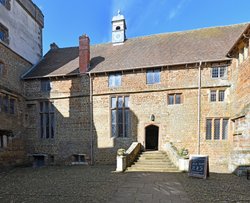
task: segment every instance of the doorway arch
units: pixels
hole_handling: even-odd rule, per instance
[[[146,142],[145,149],[148,150],[158,150],[159,136],[159,127],[154,125],[150,125],[145,128],[145,138]]]

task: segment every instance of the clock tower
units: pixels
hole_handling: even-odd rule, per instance
[[[119,9],[118,12],[117,16],[114,16],[112,20],[112,41],[113,45],[115,45],[124,44],[122,43],[126,40],[126,36],[125,32],[126,28],[126,24],[124,16],[120,14],[120,13]]]

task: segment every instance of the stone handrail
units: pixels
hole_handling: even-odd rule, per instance
[[[133,142],[126,152],[125,151],[126,157],[126,163],[127,167],[131,166],[134,162],[135,160],[138,156],[141,151],[141,144],[137,142]]]
[[[127,167],[131,166],[132,164],[138,156],[141,150],[141,144],[137,142],[133,142],[127,151],[123,154],[122,151],[123,151],[122,149],[118,150],[119,152],[117,156],[117,166],[116,170],[117,172],[121,172],[125,171]]]
[[[166,146],[166,151],[170,159],[175,166],[179,168],[180,171],[188,171],[189,164],[189,160],[188,158],[184,158],[179,155],[177,150],[171,143],[167,143]]]

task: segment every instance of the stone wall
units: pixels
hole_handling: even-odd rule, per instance
[[[26,105],[27,116],[26,129],[26,142],[29,155],[38,154],[42,154],[48,157],[53,156],[54,162],[53,164],[70,164],[72,161],[72,156],[75,154],[86,154],[86,159],[90,160],[91,149],[89,128],[90,124],[89,115],[90,111],[89,104],[89,83],[88,76],[60,78],[52,78],[50,81],[52,89],[47,92],[41,92],[41,80],[25,80],[25,95],[27,96]],[[55,134],[53,139],[41,138],[40,131],[40,122],[39,103],[46,100],[52,102],[55,109]]]
[[[20,164],[26,161],[27,158],[23,142],[23,139],[25,135],[24,123],[25,117],[24,105],[25,101],[22,81],[20,79],[21,75],[25,73],[31,66],[31,64],[6,47],[0,43],[0,62],[4,64],[4,68],[3,73],[0,77],[0,93],[1,99],[7,95],[9,99],[14,99],[14,112],[10,114],[10,106],[8,106],[8,111],[6,112],[3,107],[3,103],[1,102],[2,106],[0,112],[0,135],[4,137],[7,131],[8,133],[8,141],[7,145],[0,149],[0,165],[13,165]]]
[[[29,0],[24,1],[22,0],[10,0],[10,10],[6,9],[4,6],[0,6],[0,22],[8,29],[9,35],[9,43],[4,44],[9,47],[14,51],[27,60],[32,63],[35,64],[41,59],[42,55],[42,39],[43,17],[41,11]]]
[[[250,58],[248,57],[247,59],[237,66],[236,63],[236,58],[234,61],[234,92],[232,96],[233,100],[232,107],[232,117],[234,122],[233,137],[233,145],[231,153],[230,160],[229,170],[232,172],[237,169],[238,166],[250,166],[250,95]],[[234,53],[237,55],[239,52]],[[248,54],[250,56],[250,50]]]
[[[198,142],[197,122],[198,80],[198,69],[197,65],[187,67],[183,66],[164,68],[161,71],[161,80],[160,84],[146,85],[146,71],[137,71],[128,73],[124,72],[122,75],[122,83],[121,87],[113,88],[108,88],[108,75],[95,76],[93,80],[93,107],[94,123],[96,134],[97,151],[95,154],[96,159],[100,161],[115,162],[115,153],[118,148],[127,148],[133,141],[140,142],[145,148],[145,128],[150,125],[155,125],[159,127],[159,150],[166,150],[166,143],[172,142],[179,150],[184,147],[188,149],[191,154],[196,154]],[[232,136],[232,131],[229,132],[229,138],[226,140],[205,140],[206,128],[206,118],[229,118],[231,114],[230,109],[230,93],[231,66],[228,66],[228,77],[225,79],[211,79],[211,66],[225,64],[225,62],[220,64],[209,64],[203,65],[202,72],[201,109],[201,154],[206,154],[210,156],[211,170],[226,170],[228,162],[228,156],[230,152]],[[115,138],[111,136],[111,131],[110,98],[115,95],[129,95],[131,119],[131,129],[129,138]],[[209,101],[210,89],[224,89],[226,92],[226,98],[224,102],[215,102],[213,103]],[[168,105],[167,99],[168,95],[174,93],[182,93],[183,104]],[[155,115],[155,120],[151,121],[150,116]]]

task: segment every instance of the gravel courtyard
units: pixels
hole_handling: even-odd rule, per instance
[[[51,167],[47,167],[39,169],[25,168],[17,168],[6,173],[0,173],[0,203],[11,202],[32,202],[36,203],[43,202],[48,203],[53,202],[110,202],[122,186],[129,186],[131,184],[136,184],[133,182],[129,182],[136,173],[114,173],[115,166],[96,166],[91,167],[89,166],[58,167],[60,166]],[[173,181],[180,185],[194,203],[204,202],[208,203],[213,202],[250,202],[250,180],[247,180],[246,177],[239,177],[227,174],[217,174],[211,173],[209,179],[206,180],[188,177],[186,173],[168,173],[167,175],[163,173],[156,173],[157,176],[165,177],[166,181],[168,177]],[[146,178],[148,173],[138,172],[138,177]],[[138,179],[137,185],[140,184],[140,179]],[[174,203],[174,201],[165,201],[168,202]],[[124,197],[124,202],[126,202],[126,197]],[[142,201],[134,201],[137,202],[144,202]]]

